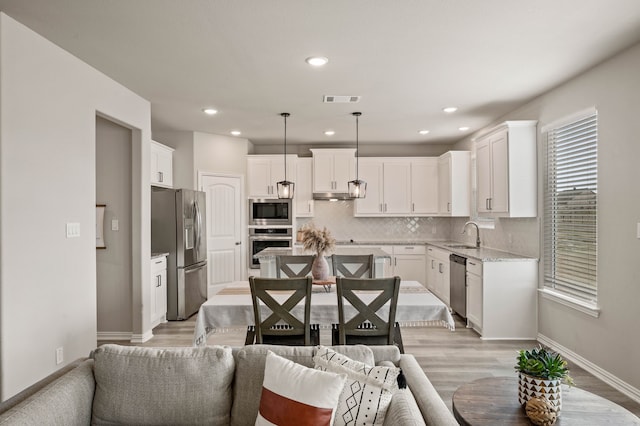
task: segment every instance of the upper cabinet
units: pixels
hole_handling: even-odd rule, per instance
[[[151,156],[150,179],[151,185],[172,188],[173,186],[173,155],[174,149],[151,140]]]
[[[313,157],[313,192],[348,192],[348,181],[355,179],[355,149],[311,149]]]
[[[470,152],[466,151],[450,151],[438,157],[438,214],[446,216],[458,216],[467,217],[471,215],[470,208],[471,173],[470,168]]]
[[[367,193],[365,198],[355,200],[355,216],[409,216],[432,215],[437,213],[437,158],[361,158],[359,168],[359,178],[367,182]]]
[[[477,211],[479,215],[493,217],[537,217],[536,166],[537,162],[536,131],[537,121],[524,120],[522,121],[508,121],[496,127],[476,140]]]
[[[294,210],[296,217],[313,217],[314,213],[313,186],[312,188],[313,178],[313,159],[309,157],[298,158],[296,162],[296,174],[295,183],[294,202],[295,206]]]
[[[284,180],[285,174],[284,155],[251,155],[247,157],[247,172],[248,198],[277,198],[277,182]],[[296,170],[295,168],[297,155],[287,155],[287,179],[293,181]],[[297,184],[294,190],[294,199],[296,195]]]

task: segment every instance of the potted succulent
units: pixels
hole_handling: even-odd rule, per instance
[[[546,399],[556,410],[559,417],[562,401],[561,385],[563,382],[573,386],[573,381],[569,374],[567,363],[560,354],[554,352],[539,346],[530,350],[520,350],[517,357],[517,363],[514,368],[519,374],[519,403],[525,405],[529,399],[534,397]]]

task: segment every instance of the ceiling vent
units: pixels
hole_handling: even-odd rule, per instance
[[[329,95],[325,95],[323,98],[323,102],[326,103],[356,103],[360,101],[360,96],[341,96]]]

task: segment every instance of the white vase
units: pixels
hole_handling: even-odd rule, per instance
[[[315,258],[312,265],[312,275],[314,279],[320,281],[324,281],[328,280],[331,274],[328,263],[326,259],[322,254],[318,254]]]
[[[548,380],[531,376],[524,373],[519,373],[518,399],[520,404],[525,405],[529,399],[536,397],[543,398],[550,402],[557,410],[557,415],[559,418],[562,402],[561,379]]]

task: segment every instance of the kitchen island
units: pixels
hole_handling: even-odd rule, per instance
[[[272,247],[262,250],[253,256],[260,261],[260,277],[276,277],[276,272],[275,261],[277,256],[284,255],[309,255],[313,253],[301,247],[285,248],[277,248]],[[387,252],[375,247],[351,247],[337,246],[331,254],[344,255],[374,255],[374,277],[385,277],[385,268],[389,268],[391,257]],[[331,255],[326,256],[331,269]]]

